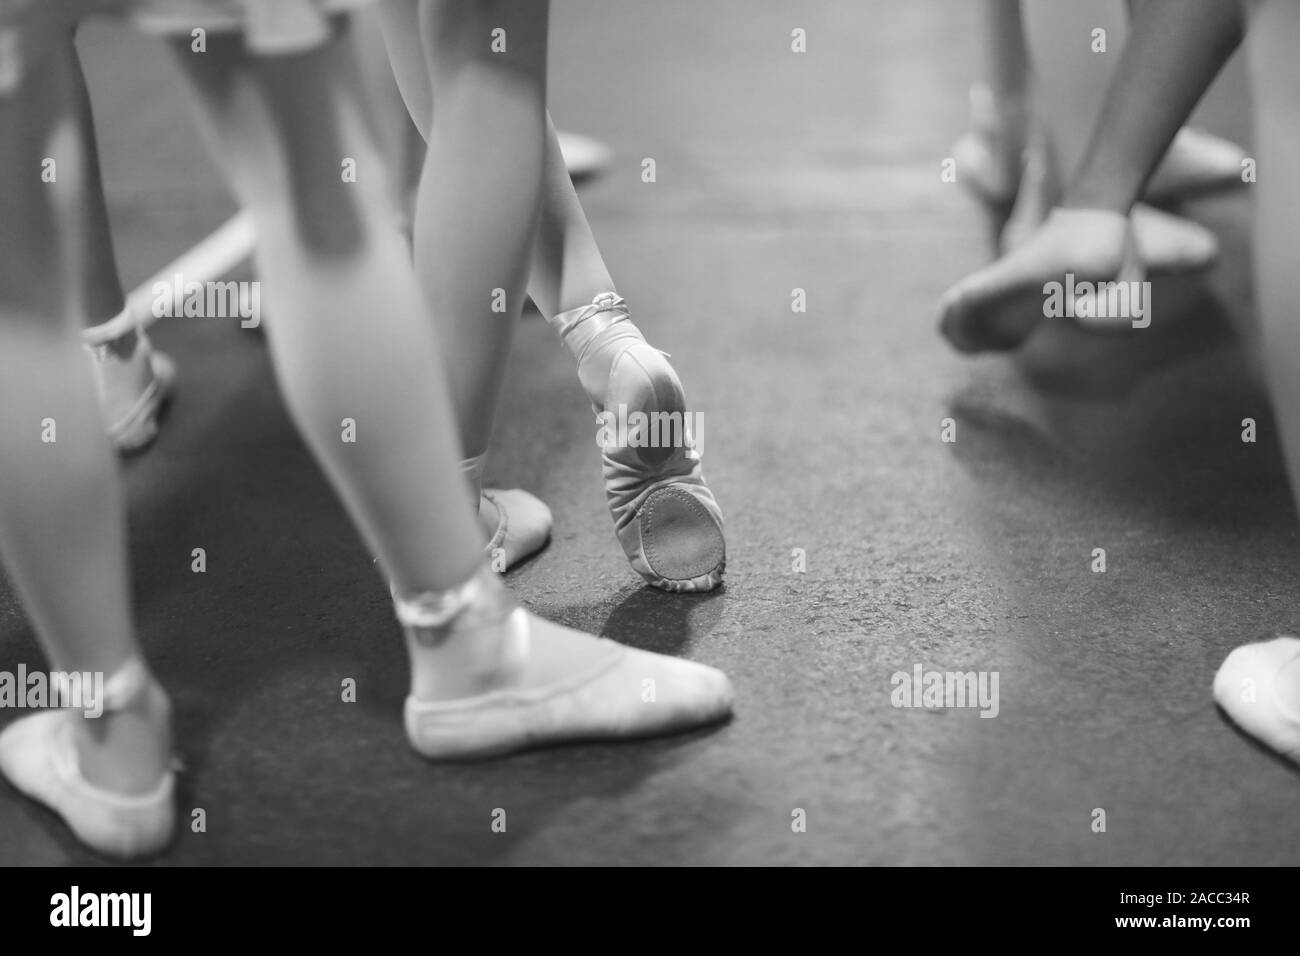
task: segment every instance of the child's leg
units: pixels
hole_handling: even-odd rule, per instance
[[[577,196],[548,116],[541,211],[527,289],[577,362],[580,382],[597,412],[674,416],[680,422],[689,420],[684,390],[662,353],[649,348],[617,294]],[[699,455],[686,447],[667,450],[609,449],[603,459],[608,499],[617,534],[634,568],[654,585],[669,590],[707,590],[720,582],[725,556],[720,511],[703,479]],[[415,1],[383,4],[383,30],[400,90],[416,125],[427,138],[441,120],[436,62],[426,63],[431,44],[422,45]],[[448,340],[459,365],[461,343],[487,340],[451,327]],[[446,174],[430,151],[425,179]],[[427,281],[435,274],[417,245],[417,265]],[[480,375],[497,369],[496,363],[481,363]],[[504,349],[509,339],[504,333],[494,341]],[[658,514],[654,533],[649,530],[650,516]],[[462,415],[478,412],[461,404]]]
[[[487,451],[514,330],[521,313],[540,204],[545,137],[547,3],[532,0],[425,0],[419,13],[434,104],[425,165],[417,201],[414,243],[419,279],[445,342],[454,343],[455,357],[448,370],[464,451],[471,458]],[[493,30],[503,30],[504,49],[493,51]]]
[[[159,414],[171,390],[175,372],[170,358],[153,350],[145,333],[135,330],[120,332],[110,322],[122,313],[126,303],[116,262],[100,170],[90,98],[77,56],[72,31],[61,34],[62,56],[71,63],[72,107],[78,131],[79,162],[86,175],[82,188],[83,199],[72,212],[76,219],[69,232],[70,251],[74,264],[74,303],[87,345],[92,348],[102,416],[114,447],[123,452],[138,451],[150,443],[157,434]]]
[[[414,242],[417,270],[435,307],[434,314],[450,350],[459,425],[468,454],[463,464],[497,570],[505,570],[544,547],[550,535],[552,516],[543,503],[523,490],[482,489],[482,477],[500,388],[524,294],[522,280],[491,275],[498,267],[481,253],[499,228],[515,236],[507,250],[516,258],[521,243],[531,250],[540,186],[541,133],[536,118],[514,126],[489,127],[485,141],[500,162],[481,165],[484,156],[463,124],[479,109],[495,109],[492,96],[510,93],[506,84],[492,94],[494,72],[507,77],[522,94],[515,109],[544,109],[543,73],[523,57],[528,43],[537,48],[537,15],[484,7],[476,11],[467,4],[422,7],[416,0],[380,4],[381,20],[389,62],[410,116],[429,147],[421,150]],[[493,199],[485,192],[486,176],[523,176],[522,188]],[[435,80],[446,79],[447,105],[458,104],[456,115],[434,118]],[[505,29],[505,51],[490,52],[492,29]],[[483,220],[464,218],[471,203],[493,211]],[[447,288],[464,288],[471,301],[450,301]],[[476,187],[459,196],[448,183],[472,181]],[[473,284],[458,286],[456,276],[468,269]],[[481,236],[476,247],[462,246],[462,237]],[[503,261],[506,273],[517,273],[519,266]],[[477,14],[473,27],[455,24]],[[468,52],[456,49],[460,43],[472,46]],[[532,208],[532,217],[516,215]]]
[[[1300,500],[1300,325],[1300,272],[1295,268],[1300,249],[1300,191],[1292,180],[1292,171],[1300,167],[1300,103],[1294,93],[1300,86],[1300,60],[1294,52],[1300,37],[1300,4],[1267,0],[1251,15],[1249,45],[1259,167],[1254,254],[1256,282],[1267,375],[1293,494]],[[1236,649],[1216,674],[1214,689],[1217,701],[1241,727],[1279,752],[1300,763],[1300,639],[1285,637]]]
[[[1099,116],[1084,148],[1079,170],[1067,189],[1062,205],[1073,208],[1095,208],[1126,212],[1138,201],[1186,119],[1242,40],[1243,14],[1239,3],[1171,2],[1167,0],[1145,0],[1137,5],[1131,35],[1103,100]]]
[[[638,652],[536,619],[517,606],[497,577],[483,570],[482,539],[466,503],[458,463],[459,449],[445,365],[401,240],[393,228],[383,160],[366,125],[347,43],[338,37],[312,52],[274,61],[249,60],[238,39],[209,38],[208,53],[195,57],[180,43],[176,54],[190,79],[221,164],[257,224],[259,267],[276,320],[269,328],[272,356],[288,406],[305,438],[390,575],[412,658],[412,692],[407,705],[407,730],[416,749],[432,757],[485,755],[579,737],[627,737],[674,731],[725,716],[731,704],[726,678],[710,668]],[[450,275],[451,295],[474,300],[462,287],[476,276]],[[341,157],[355,161],[357,182],[340,182]],[[356,443],[343,442],[339,427],[345,417],[356,423]],[[655,706],[641,705],[646,679],[657,687]],[[462,164],[458,176],[473,177],[473,168]],[[476,127],[461,119],[467,135],[477,135]]]
[[[1102,105],[1112,74],[1128,36],[1128,18],[1124,0],[1090,0],[1061,3],[1056,0],[1023,0],[1024,27],[1035,69],[1036,94],[1042,106],[1039,115],[1049,133],[1056,159],[1065,175],[1072,174],[1082,157],[1089,133]],[[1096,30],[1105,30],[1105,52],[1094,52]]]
[[[1129,34],[1127,6],[1118,0],[1058,3],[1053,0],[1024,0],[1025,24],[1035,68],[1035,123],[1044,131],[1033,149],[1032,175],[1026,174],[1014,209],[1002,235],[1002,250],[1010,251],[1028,239],[1060,201],[1060,184],[1074,175]],[[1196,222],[1141,206],[1134,211],[1133,224],[1140,252],[1153,269],[1161,271],[1188,271],[1209,266],[1218,250],[1212,234]],[[1167,195],[1234,181],[1241,149],[1204,134],[1189,134],[1179,139],[1183,146],[1168,172],[1157,177],[1167,180],[1161,191]]]
[[[579,199],[560,147],[556,130],[548,114],[546,125],[546,149],[541,213],[529,278],[528,292],[540,311],[549,319],[571,309],[586,305],[603,293],[616,293],[614,281],[604,261]]]
[[[1084,162],[1057,210],[1030,240],[948,290],[940,306],[943,333],[962,351],[1017,347],[1042,320],[1041,310],[1010,308],[1023,299],[1042,299],[1044,284],[1073,273],[1079,281],[1114,279],[1123,267],[1131,238],[1125,220],[1175,134],[1241,40],[1241,15],[1237,4],[1208,0],[1149,0],[1143,4],[1084,152]]]
[[[563,158],[554,126],[547,115],[545,121],[545,148],[540,196],[541,205],[526,291],[547,318],[588,303],[600,293],[616,291],[588,223]],[[428,142],[434,120],[434,80],[420,35],[419,4],[414,0],[382,4],[381,15],[390,62],[408,111],[420,133]],[[440,175],[436,168],[429,175]]]
[[[76,322],[73,231],[83,223],[89,171],[77,116],[78,75],[70,47],[56,31],[34,21],[24,27],[25,74],[20,87],[0,99],[0,303],[0,547],[8,573],[54,670],[104,675],[109,698],[103,715],[93,719],[73,710],[51,711],[10,724],[0,736],[0,769],[20,790],[52,804],[89,843],[104,851],[128,854],[156,849],[171,831],[168,706],[163,692],[140,667],[129,598],[124,502]],[[44,159],[55,160],[53,181],[41,181]],[[121,795],[139,798],[139,819]]]
[[[277,317],[268,326],[269,345],[289,411],[384,567],[400,591],[444,590],[468,579],[481,563],[482,536],[466,510],[441,507],[442,496],[464,485],[455,463],[458,436],[440,379],[429,376],[430,359],[439,353],[435,331],[420,319],[424,307],[393,220],[383,157],[366,122],[357,79],[339,37],[312,53],[277,60],[246,57],[238,37],[216,37],[205,54],[193,54],[186,43],[175,44],[176,56],[193,87],[202,120],[239,200],[252,213],[258,238],[257,259],[266,301]],[[355,441],[344,440],[348,423],[355,423]],[[343,173],[355,163],[355,182]]]

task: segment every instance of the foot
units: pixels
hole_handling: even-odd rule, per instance
[[[545,621],[524,610],[492,574],[480,572],[467,585],[445,596],[396,602],[412,659],[412,690],[404,708],[408,738],[416,751],[432,759],[463,759],[491,757],[539,746],[584,741],[610,741],[672,734],[719,722],[731,714],[733,694],[729,681],[720,671],[699,664],[637,650]]]
[[[550,539],[553,521],[549,508],[539,499],[525,491],[516,489],[507,490],[485,489],[480,496],[480,520],[488,539],[486,550],[493,570],[505,572],[542,550]]]
[[[49,710],[13,722],[0,733],[0,772],[18,791],[57,813],[84,844],[108,857],[132,859],[158,852],[170,841],[175,825],[174,774],[170,768],[169,706],[165,694],[137,661],[128,664],[105,683],[102,715],[91,719],[72,709]]]
[[[1215,699],[1232,720],[1245,731],[1275,751],[1300,764],[1300,640],[1294,637],[1280,637],[1271,641],[1241,646],[1230,653],[1216,674],[1213,687]]]
[[[1218,256],[1219,244],[1213,232],[1196,222],[1138,203],[1131,211],[1131,220],[1138,254],[1151,274],[1183,274],[1196,272],[1212,266]]]
[[[571,179],[578,181],[600,173],[608,167],[612,158],[611,150],[603,143],[593,138],[565,131],[557,131],[557,138],[563,160]]]
[[[578,365],[579,378],[592,403],[600,428],[606,496],[619,541],[633,568],[651,585],[672,592],[710,591],[721,582],[726,562],[721,510],[704,480],[700,455],[695,445],[693,424],[682,386],[665,354],[649,346],[630,318],[624,300],[611,292],[597,297],[590,306],[564,313],[552,320]]]
[[[172,393],[175,379],[175,365],[169,357],[153,349],[144,331],[130,330],[109,340],[97,337],[94,329],[88,329],[84,337],[93,357],[93,365],[107,434],[115,449],[124,454],[139,452],[148,446],[157,436],[161,414]]]
[[[1179,131],[1148,185],[1145,197],[1152,202],[1169,202],[1208,191],[1229,188],[1242,184],[1243,161],[1247,158],[1245,151],[1238,145],[1195,128],[1185,127]]]
[[[1063,282],[1069,273],[1078,281],[1108,281],[1137,269],[1132,233],[1124,216],[1106,210],[1054,209],[1032,239],[951,287],[942,297],[939,307],[941,332],[958,351],[1010,350],[1019,346],[1045,318],[1046,283]]]

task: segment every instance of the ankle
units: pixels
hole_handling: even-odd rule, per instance
[[[172,709],[169,697],[160,685],[150,676],[146,684],[139,688],[126,702],[116,702],[96,718],[77,716],[74,733],[80,771],[88,782],[105,790],[128,795],[153,792],[170,767],[172,748],[171,721]]]
[[[527,656],[528,616],[495,573],[484,567],[464,584],[444,592],[432,592],[408,598],[395,598],[396,612],[403,626],[411,662],[412,680],[411,697],[425,701],[474,696],[508,684]]]
[[[579,380],[592,405],[599,410],[604,409],[610,371],[616,357],[630,345],[645,342],[644,337],[632,321],[625,300],[613,292],[604,292],[595,296],[590,303],[558,314],[550,321],[565,348],[577,363]]]

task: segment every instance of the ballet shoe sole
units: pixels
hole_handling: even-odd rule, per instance
[[[671,592],[698,592],[711,590],[720,584],[725,570],[725,540],[721,529],[708,509],[690,493],[669,485],[651,494],[640,509],[637,520],[640,536],[641,551],[646,567],[654,577],[641,572],[652,586]],[[669,536],[669,547],[680,552],[682,548],[681,538],[688,534],[700,538],[688,543],[687,553],[671,553],[658,545],[657,529],[664,526],[672,529],[681,525],[686,531]]]
[[[1215,701],[1230,721],[1248,735],[1284,758],[1300,764],[1300,715],[1276,697],[1272,680],[1283,667],[1293,663],[1300,654],[1300,641],[1292,637],[1281,637],[1267,642],[1244,645],[1233,650],[1216,672],[1212,688]],[[1251,681],[1254,699],[1249,701],[1242,699],[1245,681]],[[1279,729],[1290,730],[1293,735],[1285,741],[1276,737]],[[1262,719],[1254,708],[1262,706],[1268,714]]]

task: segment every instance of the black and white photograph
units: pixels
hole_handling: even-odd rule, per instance
[[[1262,923],[1235,868],[1294,867],[1300,855],[1300,164],[1300,1],[1268,0],[0,0],[0,864],[60,887],[23,923],[150,935],[147,899],[110,900],[114,877],[251,867],[996,868],[1112,872],[1085,916],[1118,937],[1155,926],[1201,932],[1228,947]],[[1122,877],[1150,867],[1183,869],[1184,879]]]

